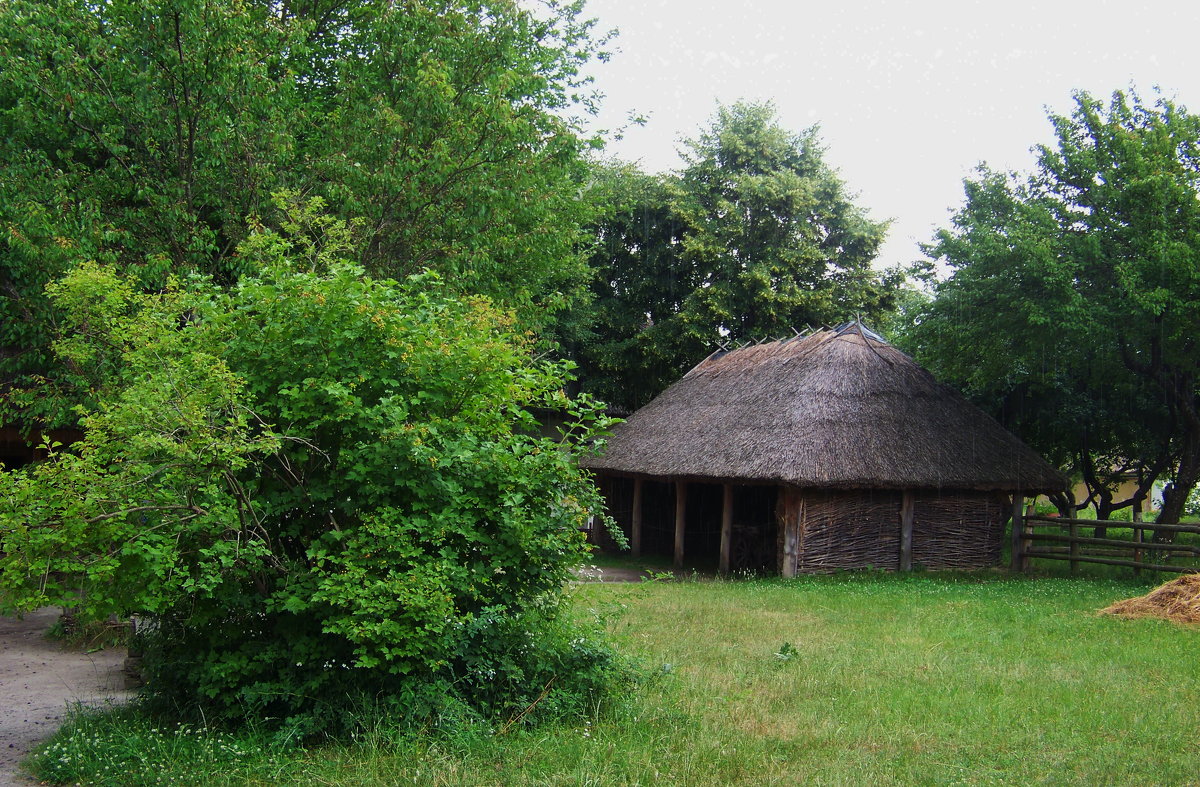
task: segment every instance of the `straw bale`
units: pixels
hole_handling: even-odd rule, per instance
[[[945,489],[1040,492],[1065,489],[1066,480],[1028,447],[952,389],[942,385],[906,355],[855,323],[842,328],[712,355],[615,430],[603,454],[586,461],[595,470],[653,477],[767,482],[828,489]]]
[[[1117,602],[1102,610],[1100,614],[1108,614],[1126,618],[1140,618],[1149,617],[1160,618],[1179,623],[1192,624],[1200,624],[1200,574],[1188,574],[1171,581],[1159,587],[1147,595]]]

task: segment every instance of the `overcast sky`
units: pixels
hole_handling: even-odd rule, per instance
[[[612,61],[595,69],[597,87],[606,94],[601,127],[616,127],[631,110],[649,116],[647,126],[631,128],[610,152],[655,171],[677,169],[679,139],[693,136],[712,117],[717,105],[743,99],[774,100],[782,123],[794,132],[818,123],[828,158],[873,218],[895,220],[878,263],[887,266],[920,258],[917,243],[927,241],[962,201],[962,180],[981,160],[998,169],[1030,169],[1033,145],[1052,141],[1045,110],[1070,111],[1072,89],[1084,89],[1103,97],[1133,84],[1147,97],[1154,87],[1200,113],[1200,2],[1156,0],[1150,2],[1042,1],[829,0],[823,3],[774,0],[588,0],[587,10],[603,29],[619,28]]]

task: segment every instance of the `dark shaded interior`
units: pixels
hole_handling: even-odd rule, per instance
[[[11,470],[24,466],[32,462],[34,457],[34,448],[20,439],[7,439],[0,433],[0,469]]]
[[[777,569],[775,508],[777,489],[773,486],[751,486],[733,485],[733,519],[730,562],[730,571],[773,572]],[[719,564],[723,490],[722,484],[691,482],[686,485],[684,560],[686,566],[700,570],[715,571]],[[642,554],[672,560],[674,553],[676,496],[676,484],[645,479],[642,488]],[[598,483],[607,503],[608,511],[628,539],[632,538],[633,479],[624,477],[600,476]],[[593,535],[596,543],[606,550],[616,550],[615,541],[598,532]]]

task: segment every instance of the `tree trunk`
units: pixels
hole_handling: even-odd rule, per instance
[[[1183,444],[1178,469],[1173,480],[1164,491],[1162,509],[1156,521],[1165,524],[1176,524],[1181,520],[1188,497],[1200,479],[1200,438],[1190,430],[1183,437]],[[1173,543],[1175,534],[1173,532],[1155,531],[1154,541],[1161,543]]]
[[[1084,482],[1088,491],[1088,498],[1083,505],[1094,502],[1098,520],[1110,520],[1114,508],[1111,491],[1106,478],[1102,479],[1096,471],[1095,462],[1090,451],[1088,437],[1085,429],[1083,440],[1083,445],[1080,450],[1080,463]],[[1107,538],[1107,528],[1096,528],[1093,535],[1098,538]]]
[[[1122,345],[1123,361],[1128,369],[1156,383],[1162,390],[1170,407],[1178,438],[1178,466],[1172,482],[1164,492],[1163,506],[1157,521],[1166,524],[1176,524],[1180,521],[1188,497],[1200,478],[1200,412],[1196,396],[1197,386],[1193,374],[1173,368],[1164,362],[1161,338],[1152,334],[1150,338],[1149,363],[1139,362],[1129,346]],[[1155,531],[1154,542],[1171,543],[1174,539],[1173,532]],[[1155,325],[1161,325],[1163,319],[1160,314],[1155,320]]]
[[[1048,500],[1055,506],[1060,516],[1065,517],[1070,516],[1069,512],[1075,508],[1075,500],[1072,492],[1055,492],[1047,495]]]

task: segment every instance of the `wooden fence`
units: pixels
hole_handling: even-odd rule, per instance
[[[1012,535],[1012,566],[1013,570],[1028,571],[1031,558],[1069,561],[1071,571],[1077,571],[1079,564],[1086,563],[1130,567],[1137,573],[1143,570],[1182,573],[1200,573],[1200,546],[1183,543],[1164,543],[1153,540],[1155,531],[1177,534],[1200,534],[1200,524],[1167,525],[1151,523],[1038,516],[1025,514],[1015,505]],[[1096,530],[1108,531],[1112,529],[1132,530],[1132,539],[1097,537]],[[1189,563],[1170,564],[1176,558],[1190,559]],[[1092,535],[1082,535],[1081,531],[1090,530]]]

